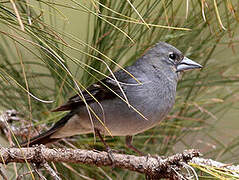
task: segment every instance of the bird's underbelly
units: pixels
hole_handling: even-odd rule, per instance
[[[65,126],[51,136],[51,138],[60,138],[67,137],[79,134],[85,134],[92,133],[94,132],[94,128],[99,129],[102,134],[106,135],[119,136],[134,135],[140,133],[149,129],[153,127],[157,124],[157,121],[153,122],[152,120],[142,118],[138,119],[130,117],[128,118],[122,117],[126,119],[123,120],[120,116],[111,117],[114,118],[114,122],[111,121],[111,119],[105,119],[105,122],[101,122],[98,120],[93,119],[93,123],[88,119],[90,118],[84,118],[77,115],[75,115],[69,120],[68,121]],[[162,120],[162,118],[159,119]]]
[[[91,113],[92,120],[90,119],[88,113],[86,109],[84,109],[77,113],[72,117],[68,121],[62,128],[51,136],[53,138],[59,138],[71,136],[78,134],[86,134],[94,132],[95,128],[99,130],[102,134],[115,136],[119,136],[134,135],[140,133],[149,129],[160,123],[168,113],[171,108],[166,107],[162,108],[152,108],[147,110],[147,113],[144,113],[142,108],[140,114],[133,109],[123,102],[123,104],[113,104],[111,102],[103,105],[104,113],[101,108],[95,108],[99,105],[95,104],[92,108],[98,116],[97,118]]]

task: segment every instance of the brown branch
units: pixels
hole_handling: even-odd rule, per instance
[[[0,159],[0,163],[11,163],[9,162],[25,163],[27,159],[28,163],[37,163],[41,164],[45,162],[59,162],[76,163],[80,163],[99,166],[112,166],[111,158],[110,160],[107,152],[101,152],[89,150],[73,149],[50,149],[45,147],[44,145],[28,148],[0,148],[1,158]],[[114,167],[116,167],[130,170],[145,174],[151,178],[169,178],[174,179],[179,175],[174,171],[182,168],[182,163],[186,163],[194,157],[197,157],[201,154],[196,150],[188,150],[178,154],[169,157],[165,159],[148,156],[138,156],[121,154],[113,153],[114,161]]]
[[[239,165],[235,166],[230,164],[226,164],[209,159],[198,158],[199,154],[198,150],[188,150],[181,154],[177,154],[165,159],[158,157],[157,158],[148,156],[144,157],[144,156],[139,157],[130,155],[120,154],[113,154],[115,162],[114,163],[114,167],[122,168],[134,171],[145,174],[151,179],[165,178],[176,179],[185,179],[185,173],[183,178],[181,170],[182,167],[186,168],[189,167],[186,163],[189,162],[200,166],[206,166],[213,167],[230,171],[234,175],[239,176]],[[22,148],[21,150],[17,148],[0,148],[0,151],[2,158],[0,158],[0,163],[7,162],[7,163],[12,162],[25,163],[26,158],[28,162],[37,163],[43,166],[52,177],[54,179],[60,180],[60,178],[57,174],[47,163],[47,161],[50,162],[82,163],[91,165],[102,166],[112,166],[111,160],[106,152],[100,152],[84,150],[60,149],[49,149],[43,146],[40,146],[32,148]],[[0,114],[0,128],[4,133],[8,139],[11,139],[11,134],[9,131],[9,127],[15,135],[25,138],[29,135],[29,128],[26,128],[25,124],[25,120],[20,117],[18,112],[14,110],[8,110]],[[19,128],[15,126],[13,122],[18,121],[23,126]],[[0,168],[0,175],[4,179],[8,178],[4,174]],[[24,176],[31,173],[29,172],[24,174],[17,177],[20,180]],[[191,171],[195,174],[194,170]],[[37,170],[35,168],[35,173]],[[34,137],[34,132],[30,132],[33,133]]]

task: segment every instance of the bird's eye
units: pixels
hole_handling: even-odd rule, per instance
[[[170,59],[175,61],[177,57],[175,53],[170,53],[169,56]]]

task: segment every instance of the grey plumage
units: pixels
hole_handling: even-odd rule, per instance
[[[147,130],[153,127],[163,120],[170,111],[174,105],[178,75],[182,71],[197,68],[201,68],[202,66],[183,56],[179,50],[172,46],[163,42],[159,42],[154,47],[149,50],[131,66],[124,68],[130,73],[139,81],[142,83],[139,83],[122,69],[114,73],[116,78],[124,92],[124,95],[113,77],[105,79],[91,86],[87,89],[92,93],[99,102],[98,104],[87,92],[83,92],[85,98],[87,103],[104,123],[104,126],[91,112],[93,119],[91,123],[88,112],[84,102],[82,100],[78,95],[74,96],[65,104],[55,110],[56,111],[71,111],[59,121],[48,131],[34,138],[30,141],[30,145],[52,142],[57,139],[80,134],[93,133],[95,128],[101,133],[106,135],[121,136],[131,136]],[[125,103],[122,99],[125,99],[126,95],[129,104]],[[26,146],[28,142],[26,142],[21,145]],[[121,98],[116,95],[117,93]]]

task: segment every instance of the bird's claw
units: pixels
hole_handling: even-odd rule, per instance
[[[112,164],[111,166],[113,170],[114,167],[115,169],[115,160],[113,154],[114,153],[118,150],[114,150],[109,147],[107,147],[106,150],[108,154],[108,156]]]

